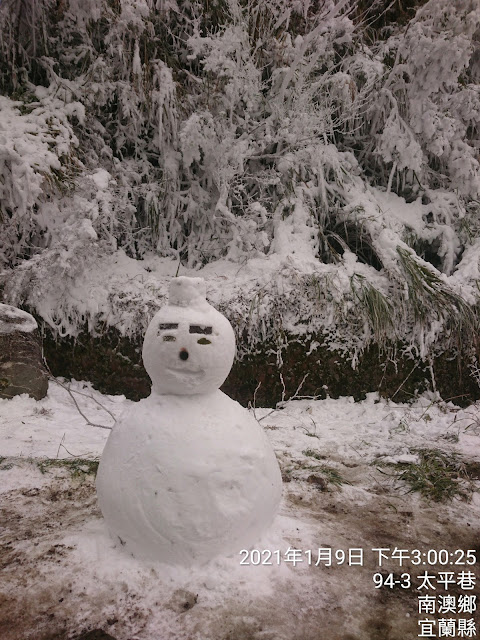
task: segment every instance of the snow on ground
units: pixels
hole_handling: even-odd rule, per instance
[[[480,556],[480,418],[478,405],[462,409],[425,395],[413,405],[394,404],[370,394],[366,400],[355,404],[351,398],[291,401],[282,410],[256,409],[255,414],[274,445],[285,481],[282,507],[270,532],[256,545],[261,554],[249,552],[190,570],[140,563],[123,553],[108,536],[95,500],[94,469],[110,431],[87,424],[73,401],[90,422],[108,427],[130,402],[121,397],[103,396],[86,383],[51,382],[47,398],[37,402],[25,396],[0,401],[0,637],[4,640],[73,640],[92,629],[102,629],[117,640],[320,640],[416,639],[421,618],[443,618],[440,614],[428,616],[418,613],[419,576],[426,570],[437,576],[446,566],[414,565],[412,554],[402,565],[391,556],[380,569],[374,548],[414,550],[447,549],[453,562],[467,559],[458,550],[475,549]],[[419,461],[419,450],[442,451],[453,459],[454,453],[474,478],[464,489],[474,489],[469,501],[457,498],[444,504],[427,501],[398,480],[398,472]],[[380,571],[411,575],[412,587],[374,588],[373,575]],[[334,554],[331,567],[323,560],[317,567],[318,549]],[[473,568],[465,564],[447,566],[457,574]],[[461,585],[450,585],[448,594],[460,595]],[[479,614],[462,617],[473,618],[480,629]],[[429,594],[446,593],[441,587]],[[296,554],[302,561],[289,562]],[[463,593],[478,594],[478,588]]]

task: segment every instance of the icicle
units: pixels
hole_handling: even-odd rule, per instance
[[[397,163],[396,160],[393,164],[392,169],[390,173],[389,180],[388,179],[387,193],[390,193],[394,176],[397,168]]]

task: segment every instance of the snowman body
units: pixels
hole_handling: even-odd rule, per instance
[[[148,327],[144,342],[143,359],[152,381],[152,394],[129,409],[115,426],[104,449],[97,476],[97,491],[100,507],[111,534],[135,557],[175,564],[189,565],[205,562],[219,555],[228,555],[252,546],[273,521],[281,496],[281,476],[273,450],[257,421],[242,407],[219,390],[231,367],[235,350],[233,330],[226,319],[205,301],[203,279],[177,278],[170,285],[169,304],[158,312]]]

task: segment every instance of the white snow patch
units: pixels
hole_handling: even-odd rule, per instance
[[[33,316],[27,312],[10,305],[0,303],[0,334],[6,334],[16,332],[22,332],[29,333],[36,330],[38,327],[37,323]]]
[[[15,612],[16,630],[3,636],[10,640],[39,625],[65,624],[72,638],[88,629],[103,627],[119,640],[165,638],[253,637],[260,626],[267,636],[287,640],[295,637],[316,638],[320,624],[334,638],[334,632],[364,637],[362,626],[366,616],[384,615],[373,597],[371,548],[384,546],[428,550],[444,539],[443,532],[450,534],[448,549],[469,548],[480,523],[480,503],[477,493],[469,504],[458,501],[435,508],[410,495],[378,485],[386,476],[372,477],[379,461],[411,461],[416,448],[439,448],[480,462],[480,440],[479,403],[463,410],[424,395],[413,405],[393,403],[371,393],[365,401],[356,403],[350,398],[294,401],[280,410],[258,409],[254,412],[275,450],[286,477],[291,476],[291,482],[286,482],[280,511],[271,528],[254,548],[272,553],[272,565],[241,564],[239,556],[221,558],[197,568],[182,568],[135,560],[110,538],[96,508],[91,480],[68,480],[51,466],[43,475],[38,468],[45,457],[75,460],[73,456],[99,458],[109,432],[86,425],[65,388],[52,381],[47,397],[38,403],[26,396],[0,401],[0,459],[1,504],[15,515],[8,521],[10,546],[5,547],[4,595],[18,603],[28,596],[28,605]],[[103,396],[86,383],[72,382],[70,389],[89,420],[109,424],[113,421],[102,405],[117,416],[124,408],[136,406],[122,397]],[[296,550],[317,552],[319,547],[333,551],[364,548],[365,567],[340,565],[309,567],[305,559],[295,565],[284,560]],[[353,482],[322,492],[306,480],[324,464]],[[397,626],[416,601],[413,593],[411,602],[392,598],[389,613]],[[403,634],[406,638],[418,631],[416,618]]]

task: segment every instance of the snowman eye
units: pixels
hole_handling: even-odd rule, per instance
[[[212,335],[212,327],[210,326],[190,325],[189,329],[189,333],[194,334]]]
[[[211,344],[211,341],[204,337],[202,337],[196,342],[199,344],[204,345]]]
[[[178,329],[178,323],[160,323],[158,326],[158,331],[157,336],[158,334],[159,336],[162,331],[168,331]],[[175,336],[169,335],[164,335],[163,337],[163,341],[170,342],[172,342],[176,340]]]

